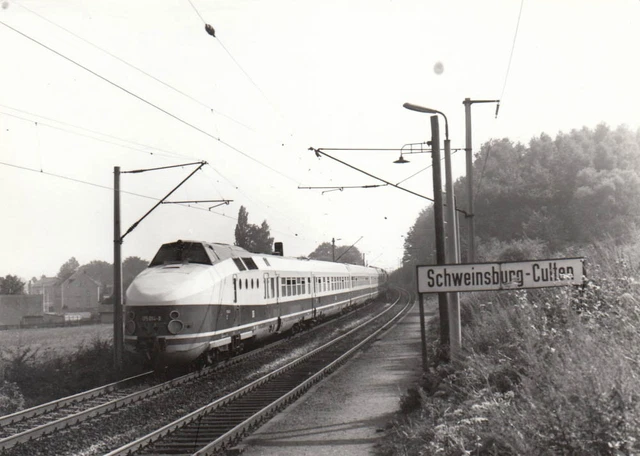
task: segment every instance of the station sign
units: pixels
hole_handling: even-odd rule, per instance
[[[584,258],[566,258],[515,262],[499,262],[485,263],[418,266],[417,271],[418,293],[485,291],[498,290],[511,290],[576,285],[582,285],[585,277]]]

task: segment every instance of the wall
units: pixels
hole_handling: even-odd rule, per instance
[[[21,324],[23,316],[34,316],[43,315],[42,304],[43,306],[43,297],[40,295],[0,295],[0,326],[16,326]]]

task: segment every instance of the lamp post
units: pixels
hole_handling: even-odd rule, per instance
[[[441,111],[408,103],[402,105],[407,109],[423,113],[427,113],[441,115],[445,121],[445,141],[444,139],[445,155],[446,190],[447,220],[447,247],[445,255],[447,264],[454,264],[458,262],[458,245],[457,238],[455,205],[451,159],[451,151],[449,135],[448,121],[446,115]],[[446,306],[448,321],[447,329],[450,354],[455,357],[459,352],[461,345],[461,330],[460,321],[459,298],[458,293],[449,293]],[[436,144],[434,142],[432,145],[435,151]],[[443,314],[442,308],[440,314],[442,320]],[[439,293],[439,302],[441,298]]]

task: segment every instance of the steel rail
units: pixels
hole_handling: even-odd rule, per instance
[[[174,432],[188,425],[197,421],[202,417],[244,396],[277,377],[356,332],[380,318],[393,308],[400,301],[401,295],[393,304],[373,318],[364,323],[359,325],[333,340],[319,347],[291,362],[265,375],[243,387],[216,400],[180,418],[169,424],[109,453],[104,456],[128,456],[136,453],[170,435]],[[413,303],[409,299],[409,304],[392,319],[349,351],[304,382],[303,385],[310,385],[318,381],[338,365],[345,361],[348,357],[382,331],[401,314]],[[212,445],[219,447],[231,440],[236,440],[240,428],[244,425],[251,425],[260,420],[263,415],[262,411],[245,420],[242,424],[222,435],[206,447],[208,448]],[[300,394],[308,388],[300,385],[262,410],[272,410],[285,401],[284,397],[290,398]]]
[[[184,375],[134,393],[128,394],[106,402],[75,413],[70,413],[65,417],[54,419],[47,423],[39,425],[0,439],[0,451],[11,448],[18,444],[28,442],[37,438],[78,424],[86,420],[161,393],[178,385],[189,382],[208,375],[252,357],[259,355],[264,350],[273,348],[285,341],[285,339],[279,339],[271,343],[256,349],[194,372]],[[25,422],[36,418],[43,419],[47,413],[60,413],[64,407],[72,407],[108,394],[117,394],[117,390],[132,382],[151,376],[154,372],[150,371],[126,379],[33,407],[13,414],[0,417],[0,424],[3,428],[13,425],[19,426]],[[333,318],[315,326],[312,330],[320,328],[332,322]]]
[[[144,373],[102,386],[83,392],[63,398],[59,399],[11,414],[0,417],[0,425],[2,427],[13,424],[42,415],[68,405],[74,404],[106,394],[121,388],[130,382],[139,380],[153,374],[153,372],[149,371]]]

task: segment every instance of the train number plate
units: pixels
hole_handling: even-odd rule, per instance
[[[162,321],[162,317],[160,316],[156,316],[148,315],[146,316],[142,316],[141,319],[142,322],[158,322]]]

